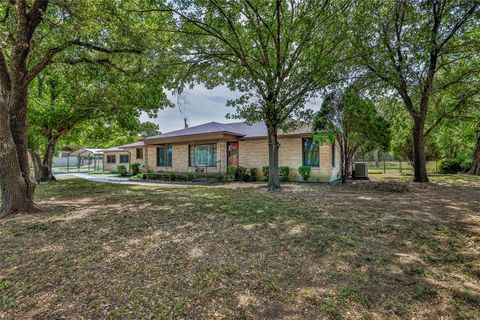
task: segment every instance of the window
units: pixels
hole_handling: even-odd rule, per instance
[[[129,163],[129,155],[120,155],[119,163]]]
[[[107,155],[107,163],[116,163],[116,156],[114,155]]]
[[[306,166],[318,167],[319,165],[319,145],[317,141],[315,141],[311,138],[304,138],[302,142],[303,152],[303,165]]]
[[[157,147],[157,166],[162,167],[171,167],[172,165],[172,146],[170,145],[163,145],[165,146],[161,146]]]
[[[217,148],[216,144],[207,144],[203,145],[190,145],[189,150],[189,167],[198,166],[211,166],[215,168],[217,160]]]
[[[136,148],[136,159],[143,159],[143,148]]]
[[[335,139],[332,144],[332,156],[331,154],[332,162],[332,167],[335,167],[336,165],[336,159],[335,144]]]

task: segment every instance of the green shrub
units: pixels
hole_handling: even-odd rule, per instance
[[[257,181],[257,168],[250,168],[249,170],[250,180],[253,181]]]
[[[226,172],[227,177],[229,180],[233,180],[236,179],[237,166],[235,166],[229,165],[227,168],[227,174]]]
[[[463,172],[469,172],[472,167],[473,163],[473,159],[470,158],[470,159],[463,160],[462,162],[462,166]]]
[[[159,180],[160,178],[159,179],[159,174],[155,173],[147,173],[146,175],[146,179],[151,180]]]
[[[299,174],[301,175],[304,181],[308,181],[310,177],[311,173],[311,167],[309,166],[300,166],[298,169]]]
[[[122,176],[127,176],[128,174],[128,173],[127,169],[125,165],[118,165],[117,168],[118,173]]]
[[[136,176],[137,175],[140,173],[140,164],[138,163],[133,163],[135,164],[131,164],[131,169],[132,175]]]
[[[175,181],[176,179],[176,174],[172,172],[169,172],[168,175],[169,180],[171,181]]]
[[[440,168],[441,173],[449,174],[466,172],[470,170],[472,163],[470,159],[466,160],[457,158],[453,159],[444,159],[441,161]]]
[[[193,181],[194,176],[192,172],[188,172],[186,175],[186,181]]]
[[[147,179],[147,175],[145,173],[141,172],[139,173],[138,174],[133,176],[132,179],[137,180],[143,180]]]
[[[289,182],[290,168],[286,166],[281,166],[280,168],[279,166],[279,170],[280,180],[282,182]]]
[[[218,181],[216,182],[220,182],[224,181],[225,177],[222,173],[218,173],[215,177],[215,179]]]
[[[269,166],[263,166],[262,169],[262,176],[266,179],[264,180],[268,180],[269,174]]]
[[[235,175],[235,179],[239,181],[249,181],[249,177],[248,170],[247,168],[241,166],[237,166],[236,169]]]

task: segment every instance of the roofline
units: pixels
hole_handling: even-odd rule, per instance
[[[315,134],[312,132],[304,132],[302,133],[279,134],[276,136],[281,137],[299,137],[308,136],[312,136]],[[248,136],[241,139],[243,140],[249,140],[264,139],[268,139],[268,135],[264,135],[266,136]]]
[[[238,132],[228,131],[223,130],[221,131],[217,131],[198,133],[182,135],[174,135],[166,137],[156,136],[158,137],[150,137],[142,139],[143,142],[146,143],[146,140],[167,139],[171,138],[188,137],[201,135],[216,134],[228,134],[233,135],[239,137],[243,137],[246,135],[244,134],[239,134]]]

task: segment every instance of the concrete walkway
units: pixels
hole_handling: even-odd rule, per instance
[[[154,181],[136,180],[132,180],[128,177],[122,177],[116,174],[97,174],[75,173],[62,173],[60,174],[55,174],[56,180],[66,180],[74,178],[79,178],[93,182],[105,183],[120,184],[134,185],[151,186],[168,187],[172,187],[187,186],[185,187],[204,186],[208,184],[204,182],[186,182]]]

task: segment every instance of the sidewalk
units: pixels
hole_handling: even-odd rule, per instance
[[[56,180],[66,180],[74,178],[79,178],[87,180],[93,182],[105,183],[120,184],[135,185],[150,186],[173,187],[184,186],[189,187],[200,186],[204,186],[207,184],[200,182],[182,182],[158,181],[132,180],[128,177],[122,177],[117,174],[92,174],[94,175],[83,173],[63,173],[59,174],[55,174]]]

